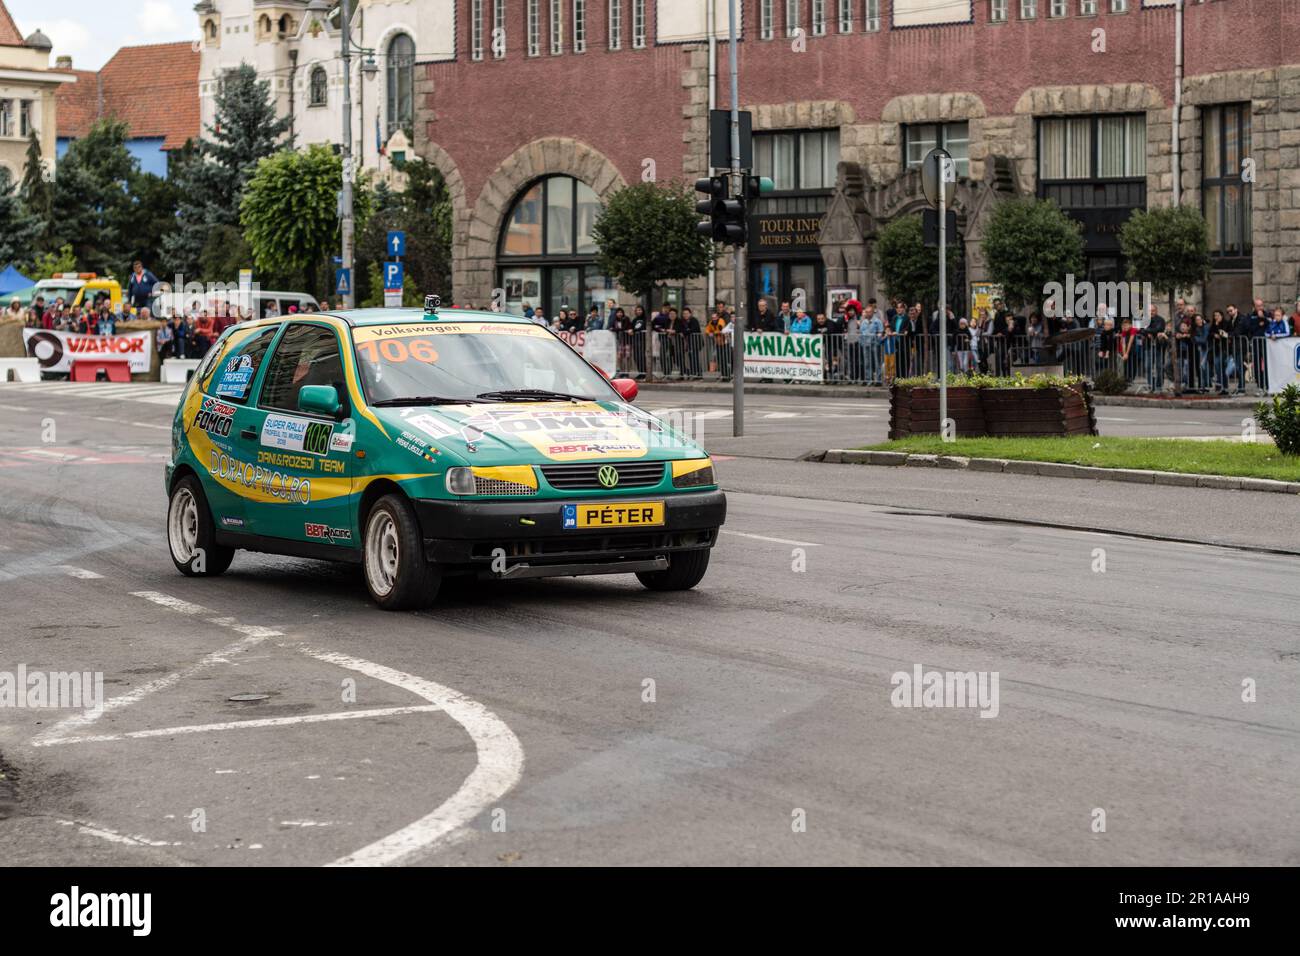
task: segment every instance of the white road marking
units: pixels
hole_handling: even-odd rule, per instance
[[[798,541],[735,531],[726,530],[722,530],[721,534],[743,537],[775,543],[804,547],[816,547],[821,545],[815,543]]]
[[[260,636],[249,636],[210,653],[188,667],[146,683],[125,694],[106,701],[99,712],[88,712],[71,715],[34,737],[31,745],[35,747],[47,746],[59,743],[73,732],[94,723],[105,714],[130,705],[157,691],[165,689],[198,672],[217,663],[225,662],[232,656],[251,648],[266,638]]]
[[[80,568],[69,565],[57,565],[55,568],[74,578],[90,580],[91,579],[100,579],[104,576],[89,570]]]
[[[76,826],[80,833],[96,837],[111,842],[140,847],[166,847],[183,845],[178,842],[152,840],[142,836],[127,836],[109,828],[74,820],[59,819],[59,824],[66,826]]]
[[[156,591],[142,591],[138,592],[131,592],[131,596],[140,597],[167,608],[186,614],[191,615],[211,613],[205,608]]]
[[[59,738],[47,742],[47,746],[70,744],[111,742],[120,740],[182,735],[206,732],[286,726],[303,723],[320,723],[334,721],[430,712],[434,712],[440,709],[437,705],[413,705],[365,710],[300,715],[277,718],[266,718],[197,725],[184,725],[167,728],[157,728],[122,733]]]
[[[475,742],[478,764],[455,793],[431,813],[391,835],[333,862],[330,866],[376,866],[397,864],[420,852],[434,848],[501,798],[517,784],[522,774],[524,755],[520,741],[502,720],[481,704],[445,686],[381,665],[340,654],[302,647],[302,652],[318,660],[351,670],[404,689],[438,706],[464,729]]]
[[[763,419],[785,419],[801,417],[803,413],[793,412],[768,412],[763,415]]]

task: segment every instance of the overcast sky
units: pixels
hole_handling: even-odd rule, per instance
[[[75,68],[97,70],[122,46],[165,42],[198,38],[198,20],[193,11],[195,0],[134,0],[128,3],[121,0],[3,0],[25,38],[38,28],[50,38],[54,46],[52,58],[61,55],[72,55]]]

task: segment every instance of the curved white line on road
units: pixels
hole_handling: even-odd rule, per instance
[[[476,745],[477,765],[455,793],[431,813],[384,838],[333,862],[329,866],[381,866],[398,864],[449,840],[451,836],[511,790],[521,778],[524,758],[521,742],[502,720],[481,704],[445,686],[381,665],[333,652],[323,651],[300,645],[298,649],[317,660],[355,671],[406,690],[441,708],[467,732]]]

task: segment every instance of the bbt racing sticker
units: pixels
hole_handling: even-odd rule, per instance
[[[326,540],[332,543],[340,541],[350,541],[352,537],[351,529],[341,528],[331,528],[324,524],[312,523],[304,523],[304,533],[307,538],[312,539]]]

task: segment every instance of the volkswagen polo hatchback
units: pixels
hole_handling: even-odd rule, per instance
[[[689,590],[703,578],[727,508],[709,457],[697,445],[634,405],[635,382],[609,379],[545,327],[500,313],[439,309],[434,296],[423,311],[378,309],[261,320],[232,327],[213,346],[184,391],[173,423],[166,475],[168,544],[180,573],[207,577],[224,572],[238,549],[359,563],[372,598],[386,610],[423,606],[460,577],[498,579],[631,573],[652,591]]]

